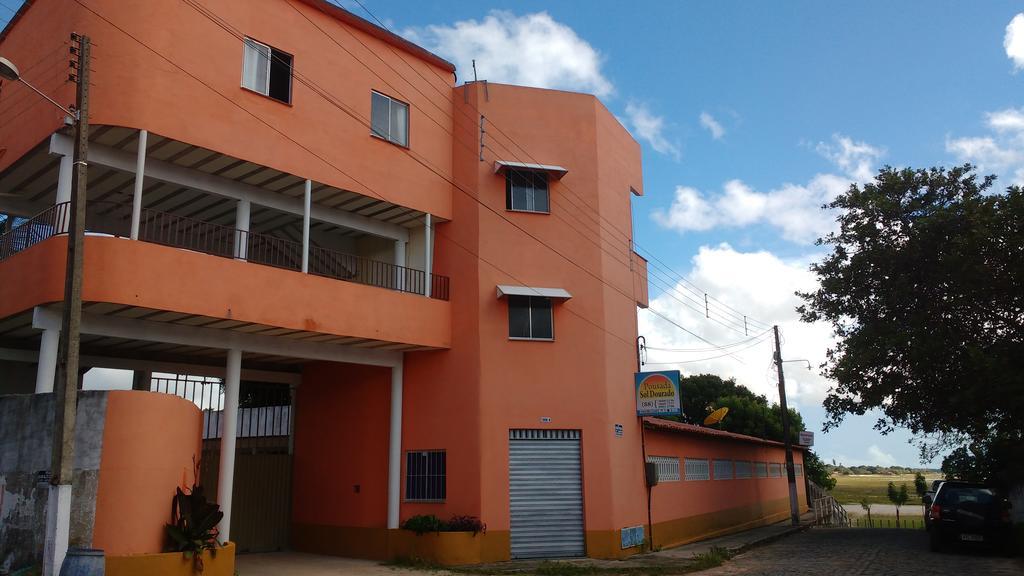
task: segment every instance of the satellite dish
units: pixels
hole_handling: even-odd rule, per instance
[[[729,407],[723,407],[714,411],[705,418],[704,423],[705,426],[709,426],[718,423],[725,417],[729,410]]]

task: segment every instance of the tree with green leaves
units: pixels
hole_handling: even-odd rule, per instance
[[[1008,482],[1024,477],[1024,291],[1024,193],[1019,186],[997,193],[992,176],[979,179],[970,164],[951,169],[881,169],[873,182],[852,186],[826,206],[837,212],[838,230],[818,241],[832,251],[811,267],[819,282],[818,290],[799,294],[805,302],[797,309],[805,322],[830,322],[838,341],[828,353],[823,374],[835,382],[824,403],[829,417],[826,430],[838,425],[846,415],[878,410],[882,415],[875,427],[885,434],[898,425],[930,440],[921,445],[923,459],[946,449],[961,447],[960,457],[985,455],[993,460],[975,465],[986,479]]]
[[[867,516],[868,526],[873,528],[873,523],[871,517],[871,509],[872,505],[868,498],[864,496],[859,503],[862,509],[866,512]]]
[[[897,489],[893,481],[888,483],[887,494],[888,498],[896,507],[896,523],[897,527],[900,527],[900,508],[909,501],[910,497],[907,485],[904,483]]]

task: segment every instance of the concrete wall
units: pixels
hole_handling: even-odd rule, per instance
[[[779,444],[739,435],[711,436],[699,433],[647,429],[646,434],[646,455],[679,458],[681,480],[663,482],[652,488],[651,494],[654,543],[656,547],[672,546],[725,533],[783,520],[790,516],[784,448]],[[714,459],[781,464],[781,476],[761,478],[719,479],[714,477]],[[712,469],[709,480],[685,480],[685,458],[707,459]],[[801,475],[796,478],[798,500],[801,510],[806,510],[805,478]],[[803,452],[794,449],[794,463],[803,464]]]
[[[11,570],[38,563],[42,557],[51,453],[54,398],[52,394],[0,396],[0,511],[0,571]],[[76,430],[70,540],[71,546],[91,546],[107,398],[106,392],[80,392]]]

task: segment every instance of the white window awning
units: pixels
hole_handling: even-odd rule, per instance
[[[566,300],[570,299],[573,295],[561,288],[552,288],[508,285],[497,285],[497,298],[501,298],[505,296],[536,296]]]
[[[550,177],[556,180],[561,179],[568,171],[566,168],[555,165],[546,165],[542,164],[505,161],[497,160],[495,164],[494,170],[496,174],[500,174],[509,169],[517,169],[543,172],[547,173]]]

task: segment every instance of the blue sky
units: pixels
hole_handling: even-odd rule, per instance
[[[864,181],[881,165],[916,166],[949,165],[969,159],[1001,177],[1001,184],[1024,181],[1024,72],[1024,18],[1018,1],[789,2],[531,1],[497,3],[487,0],[437,2],[362,0],[385,24],[457,63],[462,80],[470,76],[469,59],[476,58],[481,79],[596,92],[644,146],[645,197],[634,200],[637,243],[665,263],[652,279],[653,308],[715,344],[735,343],[747,338],[686,307],[703,292],[766,324],[780,324],[785,335],[784,356],[822,363],[829,338],[828,327],[802,325],[795,316],[793,290],[814,288],[806,266],[822,254],[812,241],[830,227],[831,218],[817,207],[854,181]],[[823,457],[849,463],[918,464],[917,453],[905,431],[879,437],[871,428],[873,417],[852,418],[827,436],[820,433],[826,380],[795,363],[787,366],[791,399],[818,434],[817,449]],[[738,378],[741,383],[775,400],[768,341],[734,348],[735,355],[704,360],[715,353],[651,351],[649,359],[661,370],[677,363],[687,373],[707,371]],[[688,350],[706,345],[646,311],[639,320],[651,347]],[[0,23],[8,17],[17,0],[0,0]],[[729,324],[731,313],[714,303],[717,317]],[[361,16],[368,16],[354,0],[341,3]]]

